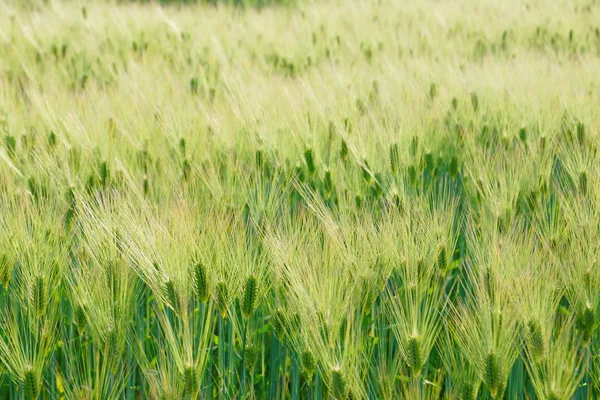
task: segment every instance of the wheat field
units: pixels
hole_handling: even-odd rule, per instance
[[[0,399],[163,400],[198,399],[469,399],[595,399],[600,397],[600,63],[600,2],[596,0],[421,0],[242,0],[220,1],[0,0]]]

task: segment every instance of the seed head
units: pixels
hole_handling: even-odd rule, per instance
[[[580,145],[583,145],[585,140],[585,128],[584,124],[580,122],[577,126],[577,138]]]
[[[174,283],[170,278],[165,284],[164,288],[165,296],[170,306],[174,311],[178,311],[179,306],[179,302],[177,293],[176,288]]]
[[[535,363],[539,363],[543,359],[545,351],[544,341],[540,326],[536,321],[530,320],[527,325],[527,334],[526,339],[528,348],[532,358]]]
[[[106,187],[109,175],[107,163],[108,162],[104,161],[100,164],[99,171],[100,181],[103,187]]]
[[[276,336],[282,341],[285,334],[285,315],[282,309],[277,309],[270,319],[270,324]]]
[[[32,301],[33,299],[33,308],[35,313],[38,317],[42,317],[44,313],[46,306],[46,290],[47,290],[43,276],[36,276],[33,286]]]
[[[447,257],[446,248],[443,246],[441,246],[438,255],[437,263],[439,268],[443,271],[445,270],[448,264]]]
[[[332,393],[334,397],[338,400],[347,399],[347,393],[346,380],[344,375],[340,368],[338,366],[332,370]]]
[[[259,350],[257,347],[252,344],[248,344],[245,348],[245,361],[246,367],[251,373],[254,369],[255,365],[258,358]]]
[[[462,400],[475,400],[477,395],[477,391],[475,385],[469,382],[465,382],[461,384],[459,398]]]
[[[527,132],[525,127],[520,127],[518,135],[519,135],[519,139],[524,143],[528,142],[527,141]]]
[[[349,151],[348,146],[345,140],[342,139],[340,151],[340,156],[343,162],[346,162],[348,157]]]
[[[79,333],[82,333],[85,328],[87,322],[87,318],[84,310],[84,306],[80,305],[75,308],[74,315],[74,319]]]
[[[229,303],[229,294],[227,286],[225,282],[221,281],[217,283],[215,290],[216,290],[216,302],[219,309],[223,318],[226,318],[227,314],[227,311]]]
[[[193,276],[194,280],[194,288],[197,296],[200,301],[204,303],[208,300],[209,294],[208,278],[206,269],[204,263],[199,263],[194,266]]]
[[[584,195],[587,193],[588,183],[587,175],[585,171],[581,171],[579,174],[579,189],[580,193]]]
[[[307,148],[304,153],[305,162],[310,175],[312,175],[316,172],[316,167],[313,153],[312,149],[308,148]]]
[[[484,382],[487,386],[493,399],[494,398],[501,394],[502,380],[500,367],[498,359],[495,353],[492,351],[485,356],[484,363]]]
[[[399,165],[399,151],[398,144],[394,143],[390,145],[390,149],[389,154],[391,168],[392,172],[397,172]]]
[[[450,160],[448,167],[448,172],[451,177],[454,178],[458,175],[458,158],[454,155],[453,155]]]
[[[578,313],[576,324],[581,333],[583,341],[587,344],[592,337],[595,327],[596,323],[595,318],[596,320],[594,309],[588,304]]]
[[[478,110],[479,103],[477,94],[474,92],[472,92],[471,95],[471,103],[474,111],[477,112]]]
[[[332,191],[333,187],[332,173],[331,172],[328,168],[325,172],[324,184],[324,188],[327,193],[329,193]]]
[[[408,340],[407,347],[407,363],[415,376],[419,375],[423,364],[421,346],[420,340],[418,336],[413,336]]]
[[[29,399],[33,400],[38,398],[40,388],[39,387],[39,381],[37,375],[33,369],[32,365],[28,365],[25,370],[24,377],[24,390],[25,396]]]
[[[316,367],[316,363],[315,359],[313,355],[310,351],[304,351],[301,356],[301,360],[302,372],[305,377],[307,381],[311,381]]]
[[[4,255],[0,256],[0,285],[2,285],[7,291],[9,285],[12,267],[9,262],[8,257],[5,253]]]
[[[195,367],[189,364],[184,366],[183,376],[184,384],[184,391],[186,396],[194,396],[198,389],[198,378]]]
[[[243,299],[242,304],[242,313],[245,318],[249,318],[255,310],[257,301],[257,294],[258,284],[256,278],[251,274],[246,281]]]

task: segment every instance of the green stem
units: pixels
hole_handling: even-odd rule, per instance
[[[249,319],[244,321],[244,326],[242,344],[242,374],[241,395],[240,400],[243,400],[245,396],[246,376],[245,353],[246,344],[247,336],[247,327],[249,323]]]

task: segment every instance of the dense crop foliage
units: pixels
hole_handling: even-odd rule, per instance
[[[294,6],[257,9],[205,4],[182,6],[104,2],[30,2],[0,1],[0,226],[0,398],[17,399],[538,399],[590,399],[600,395],[600,155],[600,4],[594,1],[398,1],[298,2]]]

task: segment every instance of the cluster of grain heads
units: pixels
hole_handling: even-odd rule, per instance
[[[12,380],[22,388],[27,399],[37,399],[43,387],[43,376],[52,355],[56,339],[55,333],[56,323],[55,318],[48,316],[45,321],[32,326],[30,318],[38,319],[33,313],[22,309],[20,315],[11,316],[7,314],[2,317],[0,332],[0,362],[4,368],[10,375]]]
[[[539,344],[546,349],[544,358],[536,357],[535,352],[540,350],[528,345],[525,348],[528,362],[526,364],[533,387],[537,396],[541,398],[562,400],[572,399],[579,386],[582,378],[586,373],[587,354],[581,350],[580,339],[573,332],[573,319],[568,319],[558,325],[551,336],[544,338],[544,342]]]
[[[502,304],[500,298],[505,297],[498,293],[498,286],[486,284],[482,282],[473,282],[477,293],[471,297],[466,304],[453,309],[451,317],[453,331],[458,345],[485,385],[493,399],[502,398],[511,367],[518,355],[518,314],[511,304]]]
[[[396,245],[392,260],[394,269],[386,290],[385,303],[388,321],[394,321],[390,327],[398,343],[400,353],[404,361],[409,368],[413,377],[419,377],[435,344],[442,325],[446,302],[444,290],[447,278],[437,271],[444,269],[448,261],[445,252],[440,252],[439,238],[454,247],[455,239],[452,230],[452,219],[447,215],[442,215],[421,205],[410,205],[403,216],[398,216],[385,238],[387,246],[394,248],[392,244],[400,239],[400,246]],[[453,205],[446,205],[448,211],[452,213]]]
[[[479,391],[481,384],[481,380],[472,366],[468,361],[455,340],[450,329],[446,325],[444,332],[440,336],[439,347],[440,345],[440,355],[442,362],[451,381],[449,391],[452,398],[457,398],[463,400],[474,400],[478,398]]]

